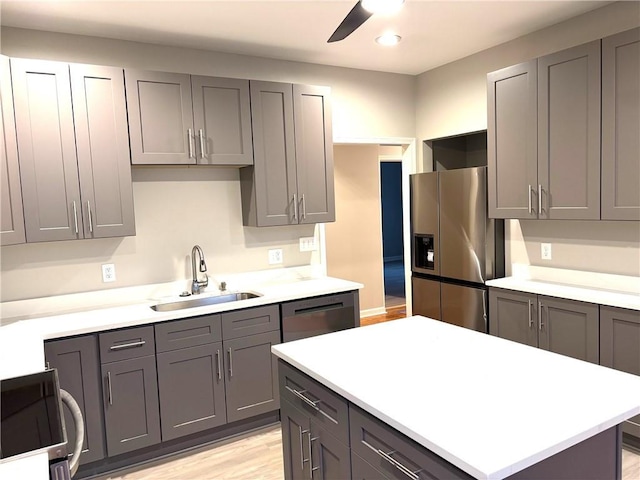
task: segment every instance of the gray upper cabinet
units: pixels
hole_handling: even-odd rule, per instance
[[[253,164],[253,151],[251,129],[251,118],[249,88],[249,80],[196,76],[191,76],[195,135],[197,139],[196,146],[198,164],[216,165],[237,165],[244,166]]]
[[[254,167],[241,169],[241,183],[243,207],[243,224],[249,226],[272,226],[335,221],[330,93],[329,87],[315,87],[268,82],[250,81],[254,161]]]
[[[598,305],[565,299],[544,296],[521,292],[490,288],[489,292],[490,320],[489,334],[493,335],[593,363],[599,363],[599,314]]]
[[[193,117],[190,76],[185,74],[145,71],[126,68],[125,75],[130,138],[131,144],[131,164],[195,164],[195,151],[193,127]]]
[[[82,223],[84,227],[84,238],[94,238],[117,237],[135,235],[135,223],[130,160],[129,139],[127,125],[123,72],[121,68],[71,64],[70,68],[80,188],[82,203]]]
[[[522,219],[537,218],[537,207],[534,195],[537,189],[537,61],[531,61],[490,73],[487,77],[488,91],[488,121],[487,144],[488,166],[488,212],[490,218],[517,218]]]
[[[35,60],[11,59],[11,71],[13,83],[16,125],[27,242],[77,239],[83,237],[81,211],[82,205],[80,197],[69,71],[69,64]]]
[[[26,243],[25,233],[17,145],[10,71],[10,60],[6,57],[0,55],[0,95],[2,122],[2,158],[0,168],[1,181],[0,190],[0,221],[1,225],[0,232],[0,245],[8,245]]]
[[[127,100],[133,164],[193,164],[216,165],[249,165],[253,163],[248,80],[195,76],[183,74],[125,69]]]
[[[135,235],[135,225],[124,95],[122,69],[107,67],[99,67],[32,60],[10,59],[14,93],[17,136],[27,241],[32,242]]]
[[[605,220],[640,220],[640,191],[638,184],[640,173],[640,27],[606,38],[602,40],[602,177],[601,218]]]
[[[100,460],[105,457],[104,431],[101,398],[102,393],[99,379],[100,371],[96,336],[89,335],[47,342],[44,346],[46,360],[50,367],[57,369],[61,388],[71,394],[78,404],[84,420],[85,434],[80,463],[85,464]],[[67,411],[68,407],[64,405],[64,414],[67,437],[69,446],[75,445],[75,427],[71,413]]]
[[[636,311],[606,306],[600,306],[601,323],[600,327],[600,344],[601,352],[599,364],[612,368],[640,376],[640,311]],[[623,432],[635,436],[640,440],[640,414],[623,423]]]
[[[538,59],[538,194],[539,218],[560,219],[588,219],[600,219],[600,113],[601,73],[600,40],[549,55]]]

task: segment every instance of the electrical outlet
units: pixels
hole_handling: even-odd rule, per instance
[[[550,243],[541,243],[541,259],[546,260],[551,260],[552,258],[552,247]]]
[[[282,249],[270,249],[268,252],[268,262],[270,265],[281,264],[283,263],[283,253]]]
[[[299,251],[302,252],[315,251],[317,250],[317,246],[315,241],[315,237],[300,237],[299,240]]]
[[[103,283],[111,282],[115,282],[116,280],[115,264],[103,264],[102,267],[102,277]]]

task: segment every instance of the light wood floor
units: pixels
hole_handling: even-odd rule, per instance
[[[163,460],[153,462],[141,467],[126,470],[107,476],[100,477],[99,480],[266,480],[284,480],[280,425],[276,425],[208,447],[204,447]],[[622,480],[640,480],[640,455],[624,449],[622,455],[623,466]],[[388,309],[388,314],[361,319],[361,325],[364,326],[405,317],[406,313],[405,306],[400,306]]]

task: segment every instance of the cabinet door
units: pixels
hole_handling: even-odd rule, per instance
[[[191,76],[194,122],[196,139],[197,163],[212,165],[253,165],[253,151],[251,129],[251,118],[249,88],[249,80],[195,76]]]
[[[190,76],[186,74],[181,74],[125,69],[125,79],[132,164],[196,164],[195,139],[193,129],[193,115]]]
[[[640,375],[640,311],[635,311],[605,306],[600,306],[600,346],[601,350],[600,361],[601,365],[623,371],[631,374]],[[640,438],[640,414],[623,423],[623,431]]]
[[[556,53],[538,59],[538,182],[540,190],[542,208],[538,218],[559,219],[600,219],[600,102],[601,80],[600,40]]]
[[[607,220],[640,220],[640,191],[638,184],[640,173],[640,27],[606,38],[602,40],[602,205],[601,218]]]
[[[488,165],[488,214],[490,218],[518,218],[522,219],[537,218],[537,197],[535,191],[538,183],[537,173],[537,65],[535,60],[490,73],[487,77],[488,91],[488,120],[487,143]]]
[[[309,452],[309,456],[311,460],[310,468],[312,472],[312,478],[315,480],[325,480],[344,479],[351,478],[351,467],[350,448],[325,430],[311,422],[311,430],[308,436]]]
[[[538,343],[537,322],[537,296],[532,294],[489,288],[489,334],[535,347]]]
[[[156,371],[156,356],[146,356],[101,365],[103,385],[103,398],[107,448],[107,452],[110,457],[159,443],[161,438]]]
[[[252,131],[253,135],[254,161],[254,169],[243,169],[242,175],[253,177],[248,181],[253,183],[252,193],[243,192],[245,203],[244,208],[252,211],[242,213],[245,223],[257,226],[270,226],[298,224],[300,216],[300,200],[297,193],[294,125],[293,116],[293,100],[292,85],[279,83],[250,81]],[[247,198],[250,194],[254,198]]]
[[[280,401],[278,388],[277,361],[276,357],[271,354],[271,347],[280,343],[280,332],[276,331],[263,334],[253,335],[230,340],[224,342],[225,354],[225,375],[227,410],[227,417],[229,422],[239,420],[278,409]]]
[[[540,296],[538,305],[539,319],[539,347],[546,350],[594,363],[599,363],[599,318],[598,305],[564,299]]]
[[[44,346],[46,360],[51,368],[57,368],[61,388],[71,394],[78,404],[84,420],[85,434],[80,464],[85,464],[102,459],[105,455],[104,431],[101,399],[100,372],[96,336],[85,336],[47,342]],[[67,407],[63,404],[65,423],[69,448],[73,449],[76,440],[75,433],[75,427],[70,412]]]
[[[225,393],[221,362],[222,348],[221,342],[160,353],[157,356],[158,380],[160,407],[162,422],[162,440],[166,441],[186,435],[222,425],[226,423],[225,406]]]
[[[79,186],[69,72],[69,66],[64,63],[19,59],[11,59],[11,70],[13,83],[17,136],[27,241],[32,242],[76,239],[83,237]]]
[[[310,432],[310,422],[309,417],[286,401],[283,401],[280,409],[281,419],[282,439],[284,466],[284,472],[285,480],[307,479],[311,478],[309,455],[308,433]]]
[[[333,157],[332,114],[329,87],[294,85],[293,90],[295,129],[295,150],[297,183],[299,206],[299,223],[322,223],[335,221],[335,203]]]
[[[0,93],[3,149],[0,170],[1,179],[0,192],[0,245],[6,245],[25,243],[25,236],[23,212],[15,124],[9,58],[0,55]]]
[[[84,238],[99,238],[135,235],[135,226],[129,143],[126,112],[123,72],[122,68],[81,65],[71,65],[70,68],[78,161],[84,231]]]

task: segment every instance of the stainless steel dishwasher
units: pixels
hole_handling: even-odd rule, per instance
[[[359,326],[359,306],[358,291],[352,291],[344,293],[329,295],[288,302],[281,304],[282,328],[283,342],[285,342]]]

